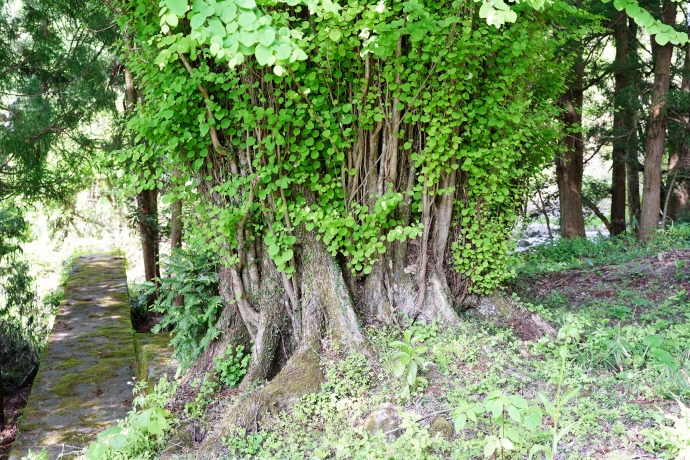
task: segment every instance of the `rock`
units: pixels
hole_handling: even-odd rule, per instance
[[[429,434],[432,438],[439,435],[448,442],[452,439],[454,431],[452,424],[445,418],[440,416],[437,416],[432,419],[429,429]]]
[[[543,236],[541,232],[535,230],[535,231],[530,232],[528,235],[529,238],[542,238]]]
[[[384,403],[366,417],[363,424],[363,428],[372,435],[379,431],[386,432],[389,442],[400,436],[400,431],[392,432],[391,431],[399,427],[401,420],[393,404],[389,403]]]
[[[530,246],[530,243],[526,240],[520,240],[517,245],[517,247],[522,248],[526,248]]]
[[[176,431],[167,442],[165,450],[171,451],[172,452],[190,448],[192,447],[194,439],[194,427],[191,422],[185,422],[180,425]]]

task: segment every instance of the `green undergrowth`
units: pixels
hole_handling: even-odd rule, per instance
[[[690,385],[684,370],[690,367],[689,349],[690,337],[686,268],[676,266],[673,257],[687,257],[690,251],[680,230],[646,251],[625,238],[594,243],[595,250],[581,253],[593,262],[586,268],[547,271],[539,275],[522,273],[519,304],[550,321],[559,335],[523,342],[511,329],[502,329],[468,316],[457,325],[374,326],[364,330],[376,354],[373,360],[343,351],[333,344],[324,343],[321,358],[326,380],[318,393],[306,395],[285,411],[272,411],[250,431],[218,423],[217,411],[205,411],[205,405],[192,414],[181,411],[177,417],[205,421],[212,429],[207,440],[221,441],[213,452],[217,458],[288,459],[456,459],[499,458],[504,459],[553,458],[580,459],[655,457],[676,459],[690,450],[690,412],[683,404],[690,403]],[[229,410],[242,393],[228,397],[220,382],[203,393],[205,401],[214,401]],[[382,431],[367,416],[383,408],[396,416],[398,425],[386,425]],[[638,252],[636,259],[616,255],[613,246],[626,243]],[[191,446],[171,458],[198,458],[195,446]],[[548,254],[540,259],[546,267],[556,256]],[[663,250],[671,255],[665,258],[647,257]],[[158,439],[161,452],[171,446]],[[170,426],[169,436],[176,436],[174,424]]]
[[[512,265],[519,276],[544,274],[555,271],[582,268],[588,269],[603,264],[608,265],[624,263],[636,259],[648,257],[680,247],[690,247],[690,223],[681,223],[670,228],[666,231],[659,230],[650,243],[640,243],[634,234],[627,233],[616,237],[601,237],[593,239],[579,238],[566,240],[561,239],[535,247],[529,251],[519,254],[514,257]]]

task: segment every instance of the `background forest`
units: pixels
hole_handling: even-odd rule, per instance
[[[690,458],[688,358],[687,293],[690,275],[690,6],[672,1],[603,1],[261,0],[121,0],[101,2],[0,0],[0,449],[8,454],[75,257],[86,252],[118,251],[127,257],[132,324],[136,331],[168,334],[176,363],[169,382],[140,393],[130,416],[76,453],[91,458]]]

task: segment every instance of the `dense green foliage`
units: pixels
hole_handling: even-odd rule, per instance
[[[112,69],[108,58],[118,34],[104,10],[95,4],[73,1],[16,2],[2,0],[0,7],[0,198],[22,196],[34,200],[63,199],[81,189],[94,168],[93,154],[100,145],[96,138],[103,137],[103,127],[96,128],[106,113],[115,114],[115,94],[110,84]]]
[[[129,2],[120,21],[136,31],[141,52],[126,54],[143,92],[143,100],[128,126],[138,138],[147,140],[119,155],[137,188],[152,187],[158,178],[175,167],[182,171],[182,180],[166,200],[181,198],[197,203],[197,215],[212,217],[196,223],[194,239],[224,257],[226,264],[242,266],[251,235],[262,240],[279,270],[289,274],[294,270],[293,249],[300,229],[315,230],[333,254],[342,253],[354,272],[367,274],[392,241],[418,237],[431,225],[430,201],[449,193],[455,200],[453,247],[455,269],[470,276],[477,290],[493,288],[506,274],[504,267],[508,233],[513,223],[515,200],[524,194],[526,178],[540,170],[551,154],[549,142],[555,135],[553,102],[562,82],[552,57],[559,40],[553,33],[543,34],[549,16],[526,11],[523,23],[498,30],[479,19],[474,2],[423,3],[413,0],[390,4],[350,1],[336,12],[322,5],[310,4],[315,14],[308,17],[307,6],[260,8],[256,14],[251,1],[235,15],[217,15],[232,9],[229,4],[197,0],[190,11],[172,20],[165,6],[160,12],[173,30],[168,36],[161,33],[157,9],[144,2]],[[286,73],[262,66],[272,58],[246,59],[267,43]],[[282,54],[291,40],[302,51]],[[458,174],[457,186],[450,186],[447,178]],[[409,206],[413,214],[406,218],[404,210]],[[243,29],[234,31],[238,20]]]
[[[176,357],[184,368],[189,367],[204,349],[218,336],[219,332],[216,328],[216,323],[221,307],[221,300],[218,294],[218,278],[216,258],[194,248],[175,250],[166,261],[167,277],[159,279],[159,287],[153,289],[158,295],[152,310],[163,314],[154,332],[172,328],[172,337],[170,344],[175,350]],[[182,295],[182,302],[175,302]]]

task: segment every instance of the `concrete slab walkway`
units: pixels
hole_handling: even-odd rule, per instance
[[[80,256],[75,262],[55,324],[19,428],[19,432],[9,459],[18,460],[30,451],[38,453],[45,449],[48,459],[71,458],[80,450],[94,440],[99,432],[116,424],[117,420],[125,417],[131,406],[135,356],[124,261],[123,257],[106,254]]]

